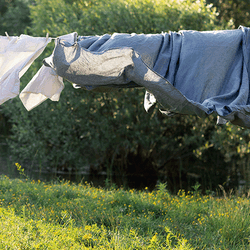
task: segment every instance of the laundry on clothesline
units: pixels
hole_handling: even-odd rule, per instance
[[[64,86],[63,79],[70,81],[75,88],[84,88],[88,90],[102,90],[122,88],[143,87],[147,90],[145,95],[144,104],[145,109],[149,110],[157,101],[166,109],[166,114],[183,114],[196,115],[203,117],[213,113],[219,115],[219,123],[231,122],[244,127],[250,127],[250,106],[249,73],[250,68],[249,55],[250,51],[249,34],[249,28],[241,27],[236,30],[212,31],[199,32],[195,31],[185,31],[156,34],[122,34],[116,33],[112,35],[94,36],[78,36],[77,32],[56,38],[54,51],[50,57],[44,59],[44,64],[30,82],[20,94],[21,101],[29,111],[48,98],[58,101]]]
[[[167,114],[177,113],[195,115],[205,117],[212,113],[218,114],[220,124],[228,121],[244,127],[250,127],[250,109],[249,72],[250,68],[249,55],[250,51],[249,34],[249,28],[241,27],[236,30],[212,31],[203,32],[193,31],[183,31],[149,35],[139,34],[118,34],[98,36],[78,36],[74,32],[69,40],[61,38],[56,40],[55,48],[50,58],[44,60],[44,64],[54,69],[57,74],[73,83],[74,87],[83,87],[90,90],[105,87],[115,88],[120,87],[145,87],[148,92],[145,97],[145,105],[146,111],[157,101],[167,110]]]
[[[63,78],[58,75],[52,68],[43,66],[39,70],[31,80],[22,91],[19,96],[25,108],[29,111],[36,107],[49,98],[51,101],[59,101],[60,95],[64,87]],[[69,42],[73,42],[71,33],[58,38],[65,40],[69,40]],[[54,39],[53,37],[49,39]]]
[[[20,37],[14,36],[9,36],[6,32],[6,36],[0,36],[0,105],[6,101],[19,95],[20,85],[20,79],[24,73],[25,73],[36,58],[42,53],[46,46],[50,42],[50,38],[37,37],[33,37],[26,35],[21,35]]]

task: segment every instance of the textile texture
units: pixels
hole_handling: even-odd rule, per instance
[[[15,97],[19,94],[20,84],[20,79],[23,75],[28,69],[33,62],[43,51],[47,45],[51,40],[50,38],[33,37],[26,35],[21,35],[20,37],[14,36],[7,37],[3,36],[0,36],[0,91],[0,104],[1,104],[10,99]]]
[[[49,98],[50,100],[55,101],[59,101],[61,92],[64,88],[63,78],[57,75],[57,73],[51,68],[43,65],[31,80],[22,91],[19,96],[25,108],[29,111],[36,107]],[[73,44],[76,38],[74,33],[70,34],[67,34],[58,38],[63,40],[68,42]],[[47,60],[51,60],[48,57]]]
[[[145,87],[148,92],[145,97],[145,105],[146,111],[157,101],[167,110],[167,114],[177,113],[195,115],[203,117],[214,113],[220,117],[219,121],[228,121],[244,127],[250,127],[250,121],[249,72],[250,68],[249,57],[250,50],[249,37],[249,28],[241,27],[236,30],[212,31],[201,32],[195,31],[185,31],[156,34],[118,34],[98,36],[78,36],[73,32],[71,41],[58,38],[52,56],[44,61],[45,66],[51,67],[60,76],[72,82],[75,87],[80,87],[92,90],[105,88]]]

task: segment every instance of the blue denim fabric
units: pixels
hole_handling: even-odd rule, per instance
[[[212,31],[201,32],[195,31],[185,31],[156,34],[118,34],[98,36],[80,36],[71,44],[58,38],[53,54],[51,62],[44,62],[46,66],[49,66],[56,70],[57,74],[69,80],[77,87],[84,87],[89,90],[105,87],[113,88],[134,87],[145,87],[150,94],[145,99],[145,107],[147,111],[157,100],[170,114],[175,113],[197,115],[201,117],[214,113],[220,116],[219,122],[230,121],[235,124],[245,127],[250,127],[250,110],[249,77],[250,68],[249,57],[250,50],[249,37],[249,28],[241,27],[236,30]]]

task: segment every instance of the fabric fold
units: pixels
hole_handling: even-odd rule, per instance
[[[64,87],[63,78],[58,76],[55,71],[51,68],[50,68],[43,66],[40,69],[28,84],[22,91],[19,96],[23,104],[28,111],[29,111],[36,107],[49,98],[50,100],[55,101],[59,101],[60,95]]]
[[[151,94],[145,93],[144,106],[147,110],[156,103],[156,99],[166,110],[166,114],[176,113],[194,115],[205,117],[213,113],[219,116],[219,123],[231,122],[244,127],[250,127],[250,118],[249,71],[250,67],[249,58],[249,28],[241,27],[236,30],[208,31],[201,32],[195,31],[185,31],[156,34],[118,34],[98,36],[79,36],[70,42],[62,38],[57,39],[52,56],[44,60],[44,64],[54,69],[57,74],[73,83],[73,86],[93,90],[106,87],[111,88],[144,87]]]
[[[49,99],[53,101],[59,101],[60,95],[64,87],[63,78],[59,76],[52,68],[42,65],[42,66],[32,79],[22,91],[19,96],[25,108],[29,111],[36,107],[46,100]],[[64,35],[58,38],[62,39],[67,42],[73,44],[77,37],[77,33],[75,32],[68,34]],[[52,57],[47,58],[48,66],[52,58]]]

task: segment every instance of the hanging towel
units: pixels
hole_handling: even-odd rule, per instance
[[[22,91],[19,96],[25,108],[29,111],[36,107],[49,98],[50,100],[55,101],[59,101],[60,95],[64,87],[63,78],[57,75],[54,69],[47,67],[43,65],[36,74],[26,86]],[[72,34],[67,34],[59,37],[58,39],[61,39],[70,43],[73,44],[76,38],[76,33],[70,33]],[[53,58],[49,57],[51,58],[47,58],[47,61],[49,61]]]
[[[43,66],[40,69],[28,84],[22,91],[19,96],[23,104],[28,111],[32,110],[34,108],[39,105],[47,99],[49,98],[53,101],[59,101],[61,91],[63,90],[64,86],[63,79],[57,75],[53,69]]]
[[[241,27],[237,30],[207,31],[203,32],[193,31],[183,31],[149,35],[139,34],[118,34],[98,36],[80,36],[71,42],[58,38],[51,58],[43,60],[45,65],[52,68],[60,76],[72,82],[75,87],[82,87],[90,90],[103,87],[119,88],[126,87],[145,87],[148,92],[145,97],[145,106],[147,110],[157,101],[167,110],[166,114],[188,114],[203,117],[213,113],[217,114],[221,123],[228,121],[244,127],[250,127],[250,109],[249,78],[250,62],[249,64],[250,43],[249,28]]]
[[[1,104],[10,99],[15,97],[19,94],[20,86],[20,79],[23,75],[28,69],[33,62],[43,51],[51,39],[43,37],[33,37],[26,35],[21,35],[20,37],[14,36],[0,36],[0,104]]]

